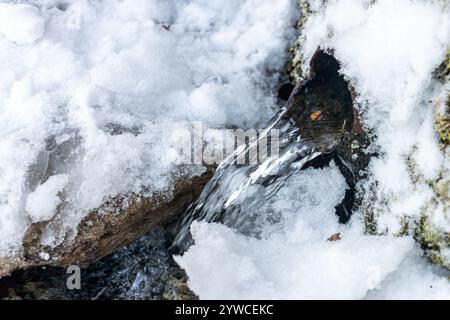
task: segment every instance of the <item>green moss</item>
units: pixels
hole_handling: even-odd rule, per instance
[[[444,82],[448,81],[448,78],[450,74],[450,47],[447,52],[446,58],[444,60],[440,65],[434,72],[434,78],[444,83]]]
[[[449,217],[450,205],[449,190],[450,184],[447,171],[442,171],[440,177],[435,181],[429,181],[428,183],[434,192],[434,196],[424,209],[424,210],[419,220],[418,225],[415,231],[415,237],[421,245],[432,262],[439,266],[449,268],[450,270],[450,257],[443,253],[450,248],[450,234],[448,231],[444,230],[431,221],[429,217],[438,210],[443,210],[442,212],[444,216]]]
[[[450,188],[449,171],[443,167],[437,178],[432,180],[427,180],[416,166],[414,156],[417,150],[415,145],[409,154],[405,156],[405,161],[407,165],[411,180],[416,186],[425,184],[429,186],[434,195],[430,201],[425,205],[419,220],[412,223],[415,237],[420,244],[431,261],[441,267],[445,267],[450,269],[450,257],[448,253],[450,248],[450,233],[443,227],[438,225],[430,218],[434,215],[443,215],[444,219],[450,219]],[[450,144],[450,94],[445,99],[441,98],[436,100],[434,104],[435,120],[435,127],[444,157],[448,157],[448,147]],[[434,78],[439,81],[444,85],[448,84],[449,76],[450,54],[446,59],[434,73]]]
[[[433,198],[430,201],[425,207],[418,222],[415,232],[415,237],[422,246],[431,261],[439,266],[449,268],[450,270],[450,258],[444,252],[450,248],[450,233],[437,225],[430,220],[430,218],[438,209],[446,217],[450,217],[450,197],[449,193],[450,183],[448,179],[448,171],[443,170],[440,174],[438,179],[431,181],[427,181],[434,194]]]
[[[410,218],[406,216],[404,217],[402,217],[401,220],[400,225],[401,223],[401,228],[399,232],[395,233],[394,232],[394,236],[399,237],[407,236],[410,235]]]
[[[298,4],[300,11],[301,16],[300,17],[297,27],[300,33],[300,35],[293,47],[290,49],[294,57],[292,64],[291,76],[294,82],[294,83],[298,83],[302,81],[304,74],[302,67],[304,58],[303,60],[302,52],[301,48],[305,40],[304,34],[303,30],[308,19],[312,13],[310,5],[308,0],[299,0]]]
[[[450,196],[449,192],[450,186],[450,180],[448,180],[448,171],[444,170],[440,174],[439,178],[433,181],[429,181],[428,183],[434,192],[435,196],[435,202],[438,203],[440,202],[444,204],[447,212],[450,206]]]
[[[450,269],[450,262],[448,257],[446,257],[442,254],[443,250],[450,247],[450,234],[442,230],[429,221],[428,214],[423,212],[419,221],[418,227],[416,231],[415,237],[422,246],[430,260],[437,265],[441,267],[445,267]]]
[[[450,181],[448,180],[440,180],[435,186],[435,192],[442,198],[447,202],[450,201],[449,193]]]
[[[444,267],[445,265],[445,263],[443,259],[440,255],[440,254],[436,253],[438,254],[431,254],[430,258],[433,263],[439,266]]]
[[[376,235],[386,235],[388,230],[380,230],[378,224],[378,220],[387,206],[387,202],[383,199],[380,199],[377,191],[379,188],[378,181],[371,181],[368,187],[364,191],[360,193],[361,197],[356,199],[356,205],[359,209],[362,215],[365,228],[365,234]]]
[[[447,148],[450,144],[450,92],[448,92],[447,96],[436,101],[434,105],[435,111],[435,128],[438,135],[443,148]],[[435,70],[433,74],[434,78],[442,83],[448,87],[450,84],[450,47],[446,56],[446,57],[439,67]]]
[[[450,144],[450,117],[448,109],[450,109],[449,105],[450,103],[450,95],[448,98],[446,112],[445,110],[443,114],[436,114],[435,119],[435,127],[436,131],[438,134],[440,142],[443,146],[445,148],[449,146]]]
[[[428,256],[436,265],[450,269],[450,257],[448,253],[450,248],[450,235],[449,231],[438,225],[429,218],[438,212],[444,216],[444,219],[450,219],[450,188],[449,171],[443,167],[437,179],[425,181],[434,193],[433,198],[424,208],[415,233],[415,237],[422,246]],[[448,160],[450,140],[450,94],[447,90],[447,93],[440,97],[433,104],[435,116],[435,128],[444,157]],[[450,79],[450,48],[445,59],[433,73],[433,78],[448,88]],[[410,169],[412,176],[423,182],[424,178],[420,175],[416,175],[414,165]]]

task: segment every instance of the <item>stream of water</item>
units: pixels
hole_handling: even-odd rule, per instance
[[[318,51],[311,61],[312,76],[294,89],[285,105],[277,114],[258,138],[240,147],[219,165],[214,175],[205,187],[199,198],[192,204],[179,222],[176,231],[176,235],[172,248],[174,252],[183,252],[193,243],[190,233],[190,225],[195,220],[221,223],[236,230],[242,234],[258,237],[263,226],[268,223],[275,223],[280,218],[278,213],[260,209],[263,204],[269,204],[274,196],[285,184],[287,179],[301,170],[310,161],[322,154],[332,152],[340,142],[345,132],[350,131],[353,124],[352,99],[348,88],[348,84],[339,72],[340,65],[333,57],[324,52]],[[252,152],[263,138],[268,140],[271,150],[274,142],[267,136],[274,130],[279,132],[276,147],[278,152],[264,158],[260,161],[255,161],[258,152]]]
[[[184,251],[193,243],[189,231],[191,223],[195,220],[201,220],[209,222],[220,222],[244,234],[258,237],[263,223],[270,221],[277,222],[277,213],[262,213],[258,209],[262,203],[270,203],[270,200],[284,184],[289,177],[301,170],[306,163],[322,154],[304,140],[294,122],[286,116],[287,109],[283,108],[272,120],[270,124],[259,138],[238,149],[220,164],[212,178],[205,187],[197,201],[191,205],[178,224],[177,231],[173,246],[178,251]],[[266,139],[268,134],[274,129],[279,131],[279,154],[270,156],[263,161],[252,164],[238,164],[242,158],[247,157],[247,163],[253,163],[251,157],[256,155],[250,151],[262,139]]]

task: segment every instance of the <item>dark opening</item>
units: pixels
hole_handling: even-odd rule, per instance
[[[353,174],[350,170],[334,151],[341,141],[345,133],[350,131],[354,123],[353,101],[348,82],[344,78],[339,72],[340,64],[333,56],[319,49],[314,55],[310,62],[311,72],[310,77],[295,87],[288,101],[289,115],[299,128],[302,138],[315,148],[324,154],[314,159],[304,166],[303,169],[312,168],[322,168],[326,166],[333,160],[344,176],[348,185],[343,201],[334,208],[340,223],[346,223],[350,219],[354,202],[355,186]]]
[[[289,83],[285,83],[279,88],[278,93],[278,98],[283,101],[287,101],[289,98],[295,86],[293,84]]]
[[[310,77],[298,85],[294,90],[287,104],[289,109],[289,115],[295,122],[299,128],[303,139],[318,150],[325,153],[332,152],[342,139],[344,133],[350,131],[353,125],[353,102],[348,83],[339,72],[340,66],[339,62],[331,55],[320,50],[315,53],[310,63],[311,69],[311,73]]]

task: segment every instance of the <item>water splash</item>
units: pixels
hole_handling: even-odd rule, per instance
[[[348,83],[339,72],[340,66],[335,58],[319,49],[311,60],[311,76],[295,88],[286,104],[273,119],[258,138],[239,148],[221,163],[196,202],[192,204],[177,225],[172,251],[178,252],[186,250],[193,242],[189,231],[191,223],[195,220],[202,220],[208,222],[219,222],[245,235],[259,237],[265,224],[278,221],[279,213],[260,209],[262,206],[270,204],[271,200],[278,190],[284,186],[289,177],[299,172],[306,164],[320,155],[332,152],[337,146],[346,132],[350,131],[353,125],[353,103]],[[274,128],[279,131],[278,153],[267,157],[260,162],[254,161],[255,152],[252,152],[260,140],[265,139],[273,144],[268,135]],[[246,165],[241,165],[243,159],[249,159]]]
[[[189,231],[191,223],[195,220],[203,220],[209,222],[219,222],[237,230],[242,233],[248,235],[258,236],[259,232],[260,220],[276,220],[276,216],[260,216],[260,211],[255,209],[263,202],[267,203],[270,199],[284,184],[288,177],[301,170],[306,163],[322,154],[314,149],[307,141],[303,140],[298,129],[293,121],[285,117],[287,109],[283,108],[274,118],[258,139],[238,149],[219,165],[214,175],[205,187],[197,201],[191,205],[177,226],[177,233],[172,247],[179,251],[185,251],[193,242]],[[239,159],[250,156],[250,150],[262,139],[266,139],[271,129],[278,129],[280,133],[279,146],[279,154],[268,157],[261,163],[240,165]]]

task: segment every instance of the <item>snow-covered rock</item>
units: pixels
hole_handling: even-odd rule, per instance
[[[367,171],[369,177],[359,185],[362,204],[359,209],[365,220],[367,231],[380,234],[416,234],[424,230],[418,226],[426,220],[434,220],[434,226],[441,230],[439,238],[445,238],[450,228],[448,212],[448,168],[450,164],[447,147],[441,144],[443,132],[438,133],[440,127],[446,127],[445,122],[448,112],[445,107],[448,103],[448,62],[443,63],[444,73],[437,76],[435,71],[445,59],[450,43],[450,8],[444,2],[420,0],[414,1],[332,1],[324,5],[319,1],[308,1],[308,17],[304,23],[297,59],[300,66],[298,70],[308,69],[307,62],[318,47],[333,51],[334,56],[342,63],[342,72],[349,80],[357,93],[358,109],[363,126],[372,137],[372,151],[380,154],[373,158]]]
[[[182,180],[189,185],[192,178],[200,176],[206,169],[201,166],[179,166],[180,151],[184,146],[184,139],[177,139],[178,132],[190,130],[193,121],[203,121],[204,128],[242,127],[260,127],[273,115],[276,99],[274,94],[280,73],[286,63],[289,42],[295,39],[295,3],[288,0],[274,2],[269,0],[195,1],[188,2],[132,0],[94,1],[82,0],[66,1],[44,0],[0,1],[0,123],[0,256],[3,262],[27,257],[45,264],[54,259],[40,259],[39,251],[63,253],[59,249],[77,241],[81,225],[86,241],[95,229],[86,218],[108,224],[104,217],[119,212],[121,208],[109,209],[108,202],[119,198],[126,208],[136,194],[145,202],[177,198],[176,183]]]

